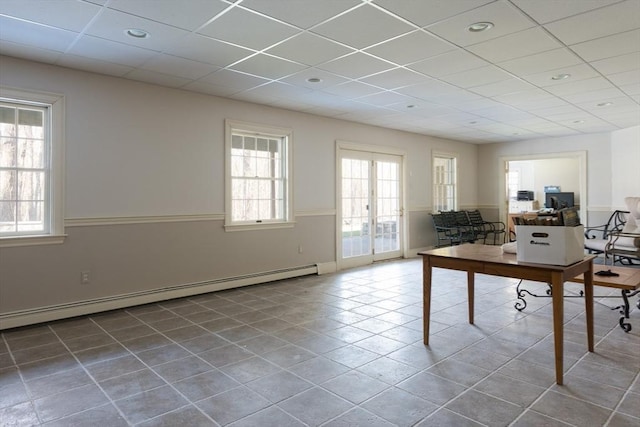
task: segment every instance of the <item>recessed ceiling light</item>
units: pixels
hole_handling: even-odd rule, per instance
[[[563,73],[562,74],[558,74],[551,77],[552,80],[563,80],[568,78],[571,77],[571,74]]]
[[[405,107],[409,109],[415,108],[415,105],[414,104],[410,104]]]
[[[141,39],[148,38],[151,36],[150,35],[147,31],[142,29],[131,28],[125,30],[125,34],[126,34],[131,37]]]
[[[307,79],[307,82],[312,83],[318,83],[322,82],[322,79],[317,77],[312,77]]]
[[[597,106],[600,107],[605,107],[613,105],[613,102],[601,102],[603,103],[598,103]]]
[[[470,121],[469,124],[476,124],[479,122],[475,121]]]
[[[585,123],[585,121],[583,120],[576,120],[574,121],[573,122],[573,123],[578,124]]]
[[[478,22],[468,26],[467,29],[470,32],[480,32],[488,30],[494,27],[494,24],[490,22]]]

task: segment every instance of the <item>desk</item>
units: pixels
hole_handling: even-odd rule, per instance
[[[459,246],[445,247],[419,253],[423,258],[423,314],[424,344],[429,345],[429,330],[432,280],[432,268],[436,267],[463,271],[467,272],[469,324],[474,324],[474,274],[478,273],[537,281],[552,284],[554,291],[552,296],[556,383],[562,386],[563,380],[563,325],[564,321],[563,288],[565,282],[580,274],[584,276],[586,321],[588,344],[588,351],[594,351],[593,296],[593,256],[586,256],[583,260],[568,266],[560,266],[541,264],[518,263],[515,255],[503,253],[501,247],[473,244],[464,244]]]

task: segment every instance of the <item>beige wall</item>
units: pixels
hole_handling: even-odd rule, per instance
[[[433,243],[429,213],[431,205],[431,151],[436,150],[459,154],[460,167],[461,206],[476,206],[477,145],[467,144],[247,103],[0,56],[0,85],[65,95],[66,107],[66,159],[65,214],[68,236],[64,244],[56,245],[0,248],[0,327],[14,326],[16,317],[46,320],[46,313],[73,314],[82,310],[57,310],[66,304],[75,307],[99,301],[99,308],[112,307],[104,301],[141,301],[131,296],[170,295],[165,290],[207,283],[254,274],[315,264],[332,266],[336,263],[335,145],[337,140],[392,148],[405,152],[408,257]],[[264,231],[225,232],[223,228],[224,202],[224,122],[227,118],[294,129],[294,207],[296,223],[294,228]],[[91,270],[91,284],[80,285],[80,271]]]

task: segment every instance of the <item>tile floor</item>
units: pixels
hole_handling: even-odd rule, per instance
[[[480,275],[476,280],[476,325],[466,324],[465,273],[435,270],[430,347],[422,345],[421,259],[385,262],[324,276],[312,276],[185,298],[2,332],[0,343],[0,425],[7,426],[45,425],[50,426],[280,426],[640,426],[640,314],[638,308],[631,312],[632,332],[624,333],[618,325],[619,312],[608,309],[620,299],[605,299],[596,305],[596,352],[587,353],[582,299],[565,299],[565,386],[556,386],[554,380],[550,298],[528,298],[524,312],[514,310],[516,280]],[[543,291],[544,285],[531,282],[528,288]],[[597,296],[613,292],[597,287]],[[567,292],[577,292],[579,286],[568,285]]]

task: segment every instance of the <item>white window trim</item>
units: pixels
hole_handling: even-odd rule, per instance
[[[0,247],[25,246],[63,243],[66,236],[64,229],[64,214],[65,140],[65,99],[63,95],[41,92],[36,92],[20,89],[0,86],[0,98],[13,102],[21,103],[30,102],[50,105],[50,129],[49,127],[51,145],[50,152],[51,169],[49,177],[50,204],[49,217],[49,234],[0,237]]]
[[[432,196],[431,198],[432,208],[431,210],[435,212],[435,194],[433,193],[435,185],[433,181],[434,173],[433,166],[434,168],[434,160],[436,157],[440,158],[444,158],[455,159],[456,166],[455,171],[455,190],[454,201],[455,209],[457,209],[459,205],[459,166],[458,164],[459,160],[459,156],[457,153],[433,150],[431,160],[431,174],[432,184],[431,188]]]
[[[225,119],[225,126],[225,231],[239,231],[273,229],[282,228],[292,228],[295,223],[294,217],[293,196],[293,131],[288,128],[282,128],[258,124],[235,120]],[[232,218],[231,187],[232,183],[231,176],[231,161],[232,135],[234,131],[239,131],[286,138],[287,142],[286,152],[287,172],[286,207],[286,220],[282,221],[276,220],[272,220],[263,222],[241,223],[233,223]]]

